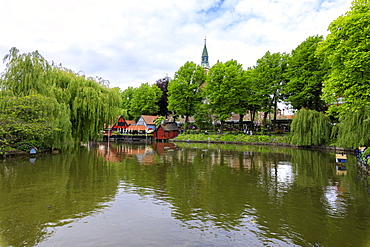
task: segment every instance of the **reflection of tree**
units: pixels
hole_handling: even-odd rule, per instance
[[[351,198],[346,192],[341,194],[342,203],[348,207],[346,211],[337,212],[337,216],[328,211],[328,206],[325,200],[325,186],[329,185],[335,181],[340,181],[341,186],[345,186],[350,180],[355,181],[355,176],[338,177],[335,172],[335,158],[333,154],[321,152],[282,148],[256,147],[243,146],[244,152],[237,151],[240,147],[229,146],[225,149],[220,146],[183,144],[180,151],[172,152],[164,151],[159,155],[154,153],[153,164],[144,166],[135,160],[124,160],[119,168],[119,176],[137,189],[137,193],[144,195],[148,193],[160,200],[170,202],[173,207],[173,217],[181,221],[190,228],[194,227],[204,231],[210,227],[219,227],[229,231],[234,229],[247,228],[255,221],[262,230],[260,234],[262,239],[277,238],[284,241],[292,241],[298,245],[305,246],[315,243],[322,243],[326,246],[338,246],[353,234],[357,235],[366,233],[354,227],[341,227],[337,231],[337,226],[350,225],[365,215],[370,217],[370,211],[366,205],[370,199],[362,201],[365,196]],[[359,187],[354,187],[351,192],[351,187],[347,185],[348,194],[362,194],[366,192]],[[363,247],[364,240],[359,237],[355,239],[351,238],[352,244]],[[282,169],[289,173],[289,179],[284,179]],[[340,236],[328,236],[332,233],[340,230]],[[364,208],[363,215],[359,212]]]
[[[34,246],[53,233],[48,231],[47,227],[60,226],[68,223],[77,218],[81,218],[105,207],[103,203],[108,201],[115,195],[118,183],[115,170],[100,158],[92,155],[86,149],[66,155],[60,155],[39,157],[33,165],[25,163],[21,165],[13,164],[0,165],[0,208],[2,213],[0,217],[0,233],[3,242],[10,246]]]

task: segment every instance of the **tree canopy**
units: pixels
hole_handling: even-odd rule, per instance
[[[320,111],[325,111],[326,107],[325,101],[321,99],[322,91],[322,83],[324,80],[327,73],[322,56],[315,55],[319,43],[323,41],[323,36],[310,36],[292,51],[288,59],[288,66],[285,75],[287,79],[287,83],[284,89],[284,93],[286,94],[287,100],[293,107],[293,108],[298,110],[304,108]]]
[[[206,79],[206,75],[204,69],[199,65],[197,65],[193,62],[186,62],[175,74],[174,79],[169,82],[168,87],[168,109],[176,115],[185,117],[185,124],[187,124],[189,120],[189,117],[194,115],[198,106],[202,101],[201,87],[204,83]]]
[[[274,112],[274,119],[276,119],[277,107],[277,103],[281,102],[284,96],[283,92],[283,88],[286,83],[286,79],[284,76],[287,66],[287,54],[283,53],[270,53],[268,50],[263,57],[257,60],[257,65],[254,67],[255,77],[261,101],[262,101],[262,108],[261,110],[265,112],[265,120],[268,113]]]
[[[291,126],[292,134],[293,132],[292,139],[292,144],[299,145],[323,145],[328,143],[330,136],[330,121],[329,117],[318,111],[305,109],[301,109],[296,113]]]
[[[158,103],[162,96],[162,92],[160,88],[159,88],[155,85],[149,85],[149,83],[142,83],[140,87],[136,88],[133,92],[132,99],[130,103],[130,106],[129,111],[131,116],[135,119],[139,118],[142,115],[157,115],[159,108]]]
[[[97,81],[92,78],[86,78],[78,75],[69,70],[46,61],[37,51],[30,53],[21,54],[16,48],[12,48],[9,53],[3,58],[6,63],[6,68],[1,77],[0,85],[2,98],[0,102],[0,107],[3,118],[13,119],[15,121],[23,122],[22,126],[29,126],[33,131],[33,136],[25,135],[25,130],[14,132],[17,135],[11,140],[36,139],[41,140],[50,147],[60,147],[74,146],[75,143],[84,142],[97,138],[106,123],[120,112],[121,102],[121,97],[117,88],[110,89],[105,85],[101,85],[101,80]],[[28,114],[24,115],[25,119],[18,115],[16,116],[7,110],[9,106],[9,99],[15,107],[16,106],[23,111],[27,110]],[[9,127],[9,121],[1,121],[3,129]],[[30,113],[38,115],[37,119],[30,117]],[[49,128],[45,127],[49,121],[53,125]],[[23,102],[28,102],[29,106],[26,107]],[[30,103],[39,101],[39,104]],[[46,128],[43,132],[42,125]],[[40,130],[36,131],[39,126]],[[41,109],[38,105],[42,105]]]
[[[243,72],[242,65],[238,64],[236,60],[231,60],[224,63],[218,62],[210,68],[207,79],[207,83],[205,87],[207,100],[206,102],[211,110],[212,113],[217,120],[221,121],[221,124],[229,118],[234,111],[240,110],[240,104],[242,89],[242,78]],[[246,109],[243,110],[246,112]]]
[[[353,110],[364,105],[370,105],[370,89],[369,85],[370,77],[370,44],[369,40],[370,36],[370,2],[367,0],[354,0],[352,4],[351,10],[339,17],[330,24],[328,28],[330,32],[324,41],[320,43],[318,50],[318,55],[323,55],[330,68],[328,78],[324,81],[323,96],[325,101],[332,104],[338,102],[338,98],[342,98],[346,103],[341,105],[339,109],[343,111]]]

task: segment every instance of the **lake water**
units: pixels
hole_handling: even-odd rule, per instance
[[[23,158],[0,163],[0,246],[37,246],[41,247],[60,246],[232,246],[370,246],[370,197],[365,179],[358,173],[355,156],[348,155],[345,172],[336,170],[335,153],[261,146],[214,145],[203,144],[169,143],[139,144],[95,143],[84,149],[51,155],[39,156],[35,159]]]

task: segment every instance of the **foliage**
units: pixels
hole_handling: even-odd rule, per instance
[[[70,82],[67,89],[69,90],[72,96],[69,104],[71,111],[71,115],[70,119],[72,126],[72,136],[78,141],[86,142],[92,139],[96,139],[99,137],[99,133],[103,128],[105,123],[110,120],[117,117],[120,113],[121,97],[117,90],[100,86],[99,84],[91,79],[87,80],[83,77],[78,76]]]
[[[366,0],[354,0],[352,4],[351,10],[339,17],[330,24],[328,28],[330,32],[326,39],[320,45],[318,49],[318,54],[324,56],[326,61],[330,67],[329,76],[324,82],[323,97],[327,103],[335,104],[339,98],[344,98],[345,104],[341,104],[338,110],[342,112],[349,110],[353,110],[364,105],[370,105],[370,89],[369,85],[370,75],[370,44],[368,41],[370,37],[370,2]]]
[[[242,125],[240,123],[243,119],[242,118],[246,113],[246,111],[250,111],[250,118],[252,123],[254,121],[254,117],[256,112],[261,109],[261,91],[259,91],[259,85],[258,85],[256,73],[253,68],[249,68],[243,72],[240,85],[238,88],[239,93],[236,98],[238,103],[234,113],[238,113],[242,117],[239,119],[239,129],[242,129]],[[249,126],[249,130],[253,128],[253,123],[252,126]]]
[[[238,64],[236,60],[231,60],[225,63],[219,62],[212,66],[209,71],[207,79],[207,83],[205,87],[207,100],[206,102],[215,118],[222,122],[221,124],[228,119],[235,110],[240,110],[239,100],[242,96],[241,97],[242,79],[243,70],[241,64]],[[244,113],[247,111],[244,109]],[[223,129],[223,126],[220,127]]]
[[[370,111],[369,107],[365,106],[355,111],[349,111],[341,114],[340,121],[337,125],[338,126],[338,130],[337,145],[347,148],[357,148],[361,146],[370,146]]]
[[[158,111],[159,111],[159,107],[157,104],[160,99],[161,99],[162,93],[161,89],[159,88],[155,85],[149,85],[149,83],[142,83],[140,87],[135,89],[133,92],[132,99],[130,103],[130,106],[129,111],[131,116],[135,119],[139,118],[142,115],[157,115]]]
[[[202,103],[203,97],[202,99],[201,86],[204,84],[206,77],[204,70],[201,66],[196,64],[192,62],[186,62],[175,74],[174,79],[169,82],[168,87],[168,109],[176,115],[185,117],[185,128],[187,124],[189,117],[194,115],[198,106]]]
[[[265,119],[269,113],[274,112],[274,119],[276,119],[277,105],[282,100],[284,95],[282,91],[285,84],[286,84],[286,80],[284,76],[287,66],[287,60],[288,56],[284,53],[274,53],[266,52],[264,56],[257,60],[257,64],[254,69],[255,80],[259,88],[258,89],[259,94],[262,108],[261,110],[265,112]]]
[[[0,108],[3,112],[1,119],[0,134],[4,138],[9,138],[14,142],[20,140],[37,140],[50,147],[65,147],[72,146],[76,143],[83,142],[96,138],[106,122],[119,114],[121,105],[121,96],[118,88],[108,89],[106,81],[98,77],[97,79],[80,76],[65,68],[48,63],[38,52],[20,54],[16,48],[12,48],[5,57],[6,69],[2,75],[0,83],[2,99],[0,103]],[[9,109],[17,109],[12,113]],[[4,133],[5,128],[8,132]]]
[[[323,145],[329,143],[330,133],[330,121],[329,117],[317,111],[305,109],[302,109],[296,112],[291,125],[292,137],[292,144],[297,145]]]
[[[156,81],[156,83],[157,87],[161,89],[162,93],[161,99],[158,101],[159,113],[160,116],[164,116],[167,117],[170,113],[168,109],[168,84],[171,79],[167,76],[165,77],[160,79]]]
[[[16,149],[20,151],[26,151],[26,152],[30,150],[33,147],[39,148],[38,149],[42,147],[42,144],[40,142],[36,141],[21,141],[23,142],[19,142],[15,144]]]
[[[57,121],[54,117],[54,113],[59,110],[57,102],[51,98],[40,95],[29,95],[31,96],[18,97],[4,96],[0,98],[0,139],[4,143],[5,139],[8,144],[13,144],[25,140],[33,140],[38,142],[47,143],[52,142],[53,134],[54,132],[58,132],[61,130],[56,126]]]
[[[131,87],[126,88],[128,89],[123,90],[121,94],[122,100],[122,108],[126,110],[127,114],[127,119],[133,119],[135,118],[131,115],[131,111],[130,111],[132,103],[133,96],[137,88]]]
[[[164,121],[166,121],[165,117],[164,116],[160,116],[154,120],[154,122],[156,126],[157,129]]]
[[[284,93],[286,94],[287,100],[293,107],[295,109],[307,108],[312,110],[323,111],[326,109],[326,103],[321,99],[322,83],[327,73],[327,71],[324,65],[323,57],[315,55],[319,43],[323,41],[323,36],[313,36],[308,38],[292,51],[291,55],[288,59],[288,66],[285,75],[288,81],[284,89]]]
[[[197,109],[196,113],[194,116],[195,124],[198,128],[203,129],[211,129],[213,126],[212,121],[213,123],[213,120],[211,110],[208,105],[209,104],[201,104]]]
[[[0,87],[2,91],[10,90],[17,96],[25,96],[38,93],[44,95],[49,96],[52,82],[48,76],[48,74],[52,68],[47,61],[41,55],[38,51],[36,51],[29,53],[20,54],[18,49],[14,47],[10,49],[9,54],[5,55],[3,60],[4,64],[6,61],[6,68],[5,73],[2,74],[2,78]]]

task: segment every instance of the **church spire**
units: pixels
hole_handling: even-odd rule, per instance
[[[204,40],[204,46],[202,54],[201,66],[205,68],[209,69],[210,65],[209,67],[208,57],[208,53],[206,45],[206,37]]]

